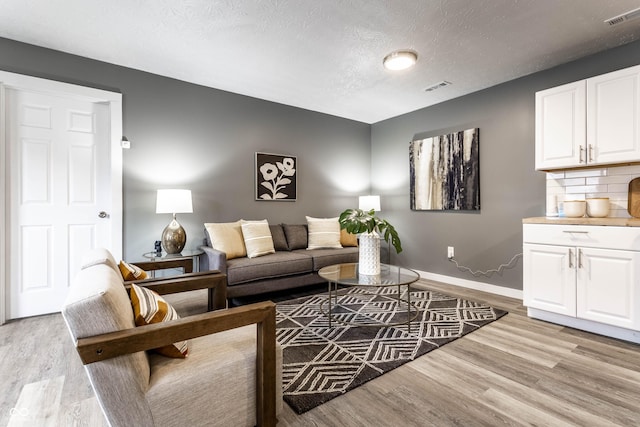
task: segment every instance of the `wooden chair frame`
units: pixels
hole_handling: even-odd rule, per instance
[[[204,289],[208,289],[208,301],[207,305],[209,311],[226,308],[227,290],[227,286],[226,275],[216,270],[199,272],[188,272],[177,276],[165,277],[154,277],[141,280],[125,281],[125,285],[128,289],[132,283],[141,286],[151,289],[161,295],[195,290]],[[153,262],[155,261],[145,261],[143,262],[135,262],[134,264],[145,271],[149,271],[172,268],[171,261]]]
[[[267,301],[225,310],[215,311],[191,316],[172,321],[148,325],[120,331],[85,338],[77,339],[76,348],[84,365],[127,354],[153,349],[179,341],[195,338],[253,324],[257,325],[256,376],[256,420],[258,426],[276,426],[276,413],[275,390],[276,385],[275,304]]]

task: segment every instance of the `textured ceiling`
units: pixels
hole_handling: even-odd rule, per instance
[[[28,43],[228,91],[369,123],[373,123],[463,95],[638,39],[640,35],[640,19],[613,26],[603,24],[604,20],[639,7],[639,0],[228,0],[0,0],[0,36]],[[418,65],[409,71],[391,73],[382,67],[381,60],[388,52],[406,47],[419,53]],[[424,89],[444,79],[453,84],[428,93]]]

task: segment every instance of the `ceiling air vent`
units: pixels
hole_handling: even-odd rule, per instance
[[[424,89],[425,92],[430,92],[438,89],[452,84],[451,82],[445,81],[441,81]]]
[[[604,21],[607,24],[611,26],[635,19],[640,18],[640,8],[632,10]]]

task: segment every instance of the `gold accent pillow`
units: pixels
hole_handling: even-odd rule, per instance
[[[130,297],[134,312],[135,324],[141,326],[175,320],[180,318],[173,307],[157,293],[149,289],[132,284],[130,292]],[[169,357],[178,358],[185,358],[188,354],[188,343],[186,340],[169,345],[154,349],[158,353]]]
[[[357,247],[358,245],[357,235],[350,233],[345,229],[341,229],[340,232],[340,242],[343,247]]]
[[[240,221],[229,223],[205,223],[204,225],[209,237],[209,239],[213,248],[226,253],[227,259],[243,257],[247,255]]]
[[[308,245],[307,249],[332,248],[342,248],[340,241],[340,227],[338,217],[330,218],[315,218],[306,216],[308,227]]]
[[[148,275],[145,271],[136,266],[137,265],[130,264],[124,261],[121,261],[118,266],[121,273],[125,281],[140,280],[147,279]]]
[[[275,252],[274,244],[268,222],[265,218],[265,220],[255,221],[240,220],[244,242],[248,258],[252,258],[257,257]]]

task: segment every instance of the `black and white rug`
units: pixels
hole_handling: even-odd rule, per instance
[[[327,316],[322,313],[320,305],[327,311],[327,295],[321,294],[277,303],[277,341],[282,345],[284,354],[283,371],[284,399],[299,415],[418,357],[438,348],[503,316],[508,312],[479,303],[445,295],[434,291],[414,289],[410,292],[412,304],[418,309],[418,315],[411,323],[411,333],[407,331],[407,325],[388,327],[351,327],[334,321],[330,328]],[[338,308],[333,311],[335,317],[353,323],[370,323],[374,320],[392,323],[406,319],[406,305],[396,303],[397,287],[379,289],[376,295],[365,295],[362,288],[343,289],[344,295]]]

